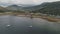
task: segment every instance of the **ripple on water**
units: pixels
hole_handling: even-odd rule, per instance
[[[0,16],[0,25],[1,23],[0,28],[0,34],[60,34],[60,24],[55,23],[46,21],[46,20],[39,18],[35,18],[31,19],[26,17],[22,17],[10,16]],[[32,26],[33,26],[33,27],[32,28]],[[7,28],[6,29],[6,27],[7,27]]]

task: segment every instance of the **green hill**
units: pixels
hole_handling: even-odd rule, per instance
[[[60,15],[60,2],[50,2],[52,3],[47,3],[44,5],[42,6],[44,7],[35,11],[36,13],[36,11],[44,14],[53,15]]]

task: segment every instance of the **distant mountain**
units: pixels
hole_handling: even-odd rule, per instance
[[[11,5],[7,7],[5,7],[9,10],[35,10],[39,8],[40,6],[41,5],[37,6],[21,6],[15,5]]]
[[[20,6],[25,7],[35,6],[35,4],[18,4],[8,3],[0,2],[0,6],[6,7],[12,5],[16,5]]]
[[[53,14],[51,15],[55,14],[55,15],[59,14],[60,16],[60,1],[56,2],[45,2],[39,5],[31,6],[24,6],[20,5],[22,6],[18,5],[14,4],[15,5],[10,5],[7,7],[5,8],[8,10],[18,10],[23,11],[21,10],[25,11],[29,11],[38,12],[46,14]]]
[[[5,8],[0,6],[0,10],[8,10]]]
[[[5,8],[0,6],[0,12],[6,12],[9,11]]]
[[[7,7],[6,8],[10,10],[25,10],[34,11],[40,9],[44,7],[48,4],[50,3],[45,2],[47,3],[43,3],[39,5],[31,5],[33,6],[27,5],[22,5],[24,4],[18,5],[11,5]]]
[[[16,5],[24,7],[28,7],[35,6],[34,4],[16,4]]]
[[[22,7],[19,7],[21,6],[16,5],[11,5],[7,7],[5,7],[9,10],[17,10]]]
[[[29,10],[33,8],[31,7],[27,7],[23,6],[25,7],[16,5],[11,5],[7,7],[5,7],[9,10]]]
[[[52,2],[44,4],[42,4],[43,8],[38,9],[37,11],[41,13],[54,15],[60,15],[60,1],[56,2]]]

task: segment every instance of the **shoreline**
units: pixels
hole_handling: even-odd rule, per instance
[[[47,16],[43,16],[39,15],[41,16],[37,15],[33,15],[32,14],[32,18],[41,18],[51,22],[60,22],[60,19]],[[31,17],[31,16],[22,16],[24,17]],[[21,17],[21,16],[17,15],[20,17]]]
[[[29,15],[25,15],[25,13],[20,13],[18,14],[17,12],[16,16],[14,13],[0,13],[0,16],[5,15],[9,15],[21,17],[25,17],[36,18],[41,18],[51,22],[60,22],[60,19],[56,18],[54,18],[47,16],[37,15],[33,14],[32,16],[28,14]]]

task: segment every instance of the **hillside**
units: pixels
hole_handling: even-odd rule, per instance
[[[26,7],[15,5],[9,5],[9,6],[5,8],[0,6],[0,10],[7,11],[17,11],[15,10],[20,11],[24,11],[25,13],[25,11],[38,12],[45,14],[52,15],[60,15],[60,1],[58,2],[45,2],[39,5],[32,6]]]
[[[60,15],[60,2],[54,2],[50,3],[45,3],[47,4],[43,5],[43,8],[36,10],[38,12],[51,15]]]
[[[6,12],[9,11],[5,8],[0,6],[0,12]]]
[[[32,6],[27,7],[29,6],[25,7],[16,5],[11,5],[7,7],[5,7],[9,10],[22,10],[29,11],[33,11],[39,9],[40,9],[41,6],[40,5]]]

